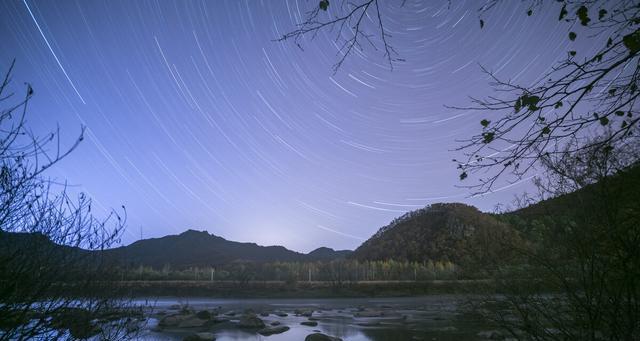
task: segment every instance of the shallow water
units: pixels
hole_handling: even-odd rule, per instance
[[[317,299],[220,299],[198,298],[164,298],[151,301],[139,299],[138,304],[152,303],[153,308],[148,311],[149,320],[137,340],[180,340],[186,336],[195,332],[206,331],[214,333],[218,341],[237,340],[301,341],[309,334],[317,331],[349,341],[414,340],[483,340],[477,333],[490,329],[485,323],[469,314],[464,313],[462,306],[465,298],[461,296],[451,295],[404,298],[365,298],[351,299],[347,298]],[[217,324],[212,327],[187,329],[158,329],[158,322],[161,316],[156,313],[171,313],[177,310],[175,305],[186,305],[197,311],[204,310],[219,310],[222,317],[228,311],[236,311],[237,315],[229,317],[230,321]],[[245,310],[250,310],[256,313],[269,312],[267,317],[257,315],[268,325],[276,320],[292,329],[281,334],[262,336],[257,331],[240,329],[235,325]],[[314,310],[313,317],[319,324],[314,327],[301,325],[300,322],[310,320],[306,317],[294,315],[296,309],[304,310],[309,309]],[[363,317],[353,316],[364,310],[366,312],[384,312],[382,317]],[[277,316],[272,312],[284,312],[289,315],[285,317]]]

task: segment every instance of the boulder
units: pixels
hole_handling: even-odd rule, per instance
[[[273,327],[267,327],[262,329],[258,331],[258,333],[264,336],[268,336],[270,335],[283,333],[291,329],[287,326],[275,326]]]
[[[176,327],[184,320],[189,317],[188,315],[172,314],[171,315],[167,315],[161,318],[158,324],[160,328],[161,327]]]
[[[287,317],[288,315],[287,313],[281,312],[275,312],[274,314],[279,317]]]
[[[190,335],[183,338],[183,341],[215,341],[216,339],[213,333],[206,332],[202,332],[200,333],[195,333]]]
[[[367,322],[362,322],[356,323],[356,325],[365,327],[378,326],[381,324],[379,321],[365,321]]]
[[[210,312],[206,310],[203,310],[196,313],[196,316],[200,319],[207,320],[211,319],[212,315],[211,312]]]
[[[251,328],[260,329],[265,327],[264,323],[261,319],[254,315],[244,315],[240,320],[238,324],[239,328]]]
[[[279,321],[274,321],[269,324],[272,326],[277,326],[281,324],[281,322]]]
[[[201,319],[199,318],[194,315],[188,317],[183,320],[178,324],[178,328],[192,328],[201,327],[205,325],[208,321],[209,320]]]
[[[325,334],[319,333],[314,333],[306,336],[304,341],[342,341],[342,339],[340,338],[329,336]]]
[[[301,325],[310,326],[314,327],[318,325],[318,322],[314,321],[305,321],[301,322]]]
[[[314,311],[312,310],[302,310],[298,309],[293,312],[297,315],[300,315],[306,317],[311,317]]]
[[[355,313],[354,314],[355,317],[380,317],[384,316],[384,312],[380,311],[362,310],[364,311],[359,311]]]

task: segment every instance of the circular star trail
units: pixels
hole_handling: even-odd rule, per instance
[[[87,127],[85,142],[48,175],[69,181],[74,191],[85,191],[95,200],[97,211],[125,204],[129,217],[124,243],[131,243],[143,233],[144,238],[178,233],[188,228],[207,230],[228,239],[282,245],[304,252],[323,245],[339,249],[355,247],[396,216],[435,202],[466,202],[488,211],[530,187],[529,181],[501,184],[495,193],[473,198],[460,184],[455,163],[457,142],[479,131],[480,114],[449,109],[444,105],[468,105],[470,96],[479,97],[491,94],[488,77],[481,72],[480,64],[506,78],[528,85],[567,53],[567,27],[558,22],[554,4],[527,18],[525,4],[509,2],[485,15],[485,28],[479,29],[478,3],[469,1],[410,1],[381,1],[383,19],[401,59],[391,71],[381,52],[363,44],[334,75],[331,68],[338,58],[335,31],[322,32],[314,39],[302,40],[304,51],[290,42],[273,42],[303,19],[309,1],[53,1],[13,0],[0,2],[0,68],[5,71],[13,58],[17,60],[14,82],[15,92],[28,81],[36,91],[29,109],[28,125],[42,135],[60,125],[64,141],[72,141],[83,124]]]

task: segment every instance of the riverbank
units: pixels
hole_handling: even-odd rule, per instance
[[[128,281],[112,282],[112,288],[116,287],[127,292],[133,297],[153,296],[191,297],[195,296],[227,298],[319,298],[400,297],[474,293],[486,288],[490,282],[486,280],[443,280],[421,281],[376,281],[338,282],[316,281],[291,283],[282,281],[248,281],[244,282],[230,281],[197,281]]]

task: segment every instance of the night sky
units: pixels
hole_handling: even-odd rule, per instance
[[[528,179],[512,185],[503,180],[495,193],[473,198],[461,185],[453,158],[460,157],[457,141],[480,131],[481,113],[448,109],[444,105],[469,105],[469,96],[482,97],[491,94],[488,77],[481,72],[480,64],[504,77],[528,85],[566,54],[570,43],[566,37],[569,27],[557,21],[559,6],[552,2],[529,18],[526,4],[509,0],[484,16],[485,28],[479,30],[478,1],[441,1],[386,1],[381,1],[384,23],[392,35],[391,43],[406,62],[398,62],[392,72],[381,53],[365,45],[365,52],[352,55],[335,75],[331,68],[338,58],[334,32],[320,33],[314,41],[303,40],[304,52],[290,42],[279,43],[272,40],[291,30],[315,1],[270,0],[266,1],[44,1],[0,0],[0,70],[6,70],[14,57],[17,61],[13,79],[16,92],[28,81],[36,91],[29,108],[28,125],[42,135],[60,125],[65,143],[73,141],[83,124],[87,126],[86,139],[78,149],[48,174],[54,178],[68,180],[74,192],[84,191],[94,199],[98,216],[111,207],[127,206],[128,228],[122,240],[125,245],[140,238],[179,233],[189,228],[208,231],[228,239],[278,245],[305,252],[320,246],[352,249],[396,216],[435,202],[466,202],[488,212],[498,203],[508,204],[515,194],[532,188]],[[324,16],[334,14],[339,0]]]

